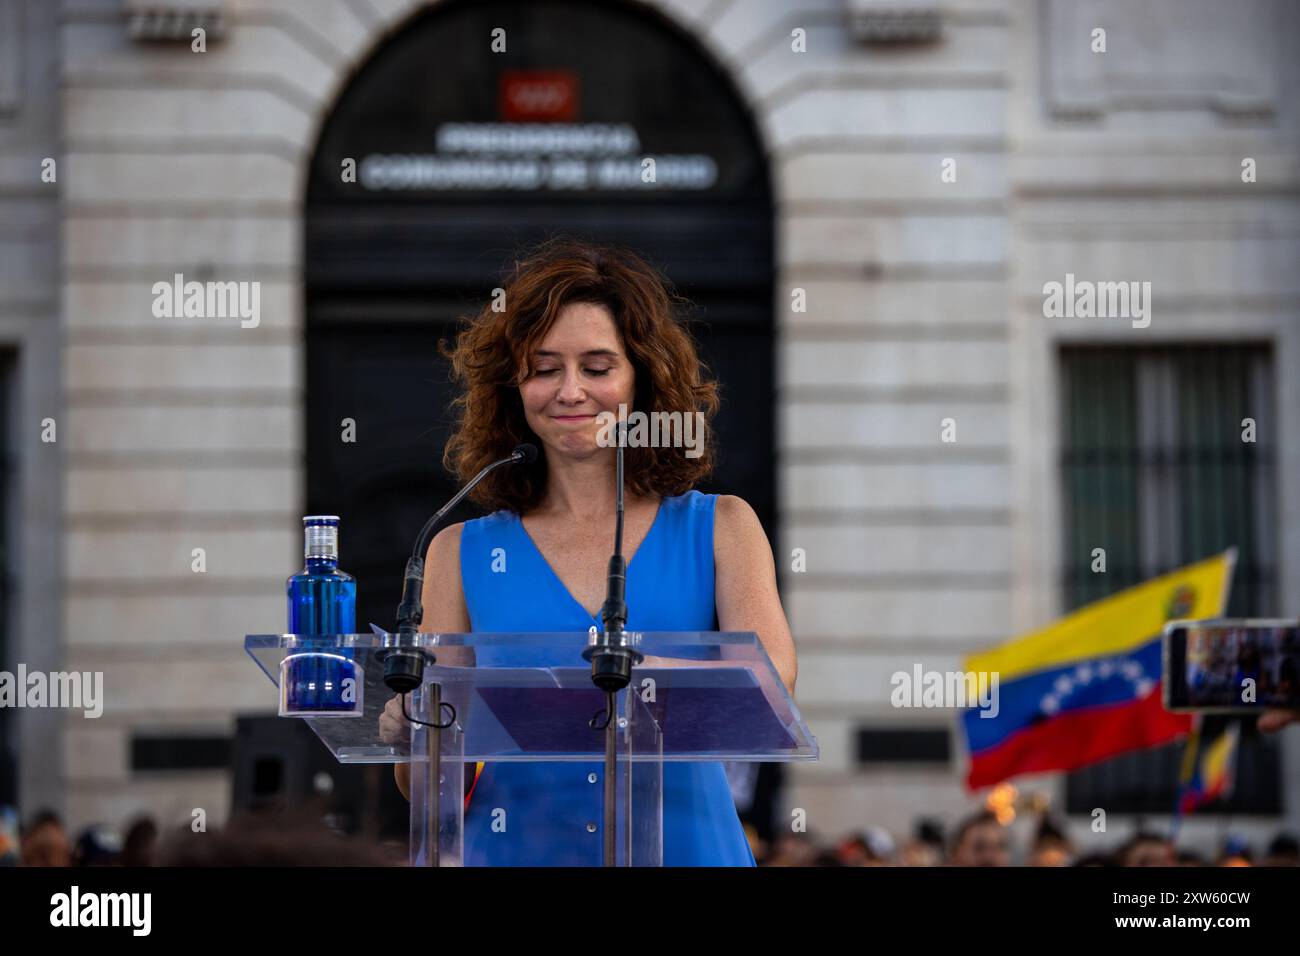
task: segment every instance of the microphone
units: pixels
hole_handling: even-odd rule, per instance
[[[424,557],[432,539],[434,530],[450,511],[491,472],[499,467],[517,462],[531,463],[537,460],[538,450],[533,444],[524,443],[515,447],[511,454],[486,466],[452,498],[427,521],[418,535],[411,555],[406,564],[402,596],[397,610],[398,638],[413,638],[422,622],[423,610],[421,599],[424,579]],[[422,653],[413,647],[399,648],[383,651],[377,656],[384,661],[384,682],[392,691],[405,694],[417,688],[421,685],[427,652]]]
[[[624,450],[626,442],[626,422],[616,424],[616,525],[614,551],[609,563],[607,578],[607,598],[600,613],[605,628],[582,653],[583,658],[591,662],[592,683],[606,695],[605,708],[588,722],[591,729],[604,732],[604,769],[602,863],[610,868],[616,864],[617,787],[616,782],[617,752],[616,693],[630,685],[632,666],[643,662],[644,656],[628,646],[624,628],[628,613],[625,598],[627,565],[622,553],[622,540],[624,520]]]
[[[592,682],[605,693],[611,694],[624,688],[630,683],[632,665],[643,661],[643,655],[626,646],[624,630],[628,613],[625,597],[627,566],[622,550],[624,519],[624,455],[626,422],[616,424],[616,526],[614,552],[609,561],[607,576],[607,599],[602,607],[601,614],[604,630],[594,643],[583,651],[583,657],[592,663]]]

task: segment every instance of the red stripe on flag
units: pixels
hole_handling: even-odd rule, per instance
[[[1191,715],[1170,713],[1163,708],[1161,686],[1157,684],[1155,689],[1143,698],[1131,702],[1069,712],[1013,734],[1001,744],[971,756],[966,785],[971,790],[998,783],[1018,774],[1073,770],[1127,751],[1158,745],[1188,734],[1191,728]]]

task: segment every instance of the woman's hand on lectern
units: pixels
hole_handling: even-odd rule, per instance
[[[391,698],[386,704],[381,714],[379,724],[380,737],[382,742],[390,745],[408,740],[411,725],[403,715],[402,696],[398,695]]]

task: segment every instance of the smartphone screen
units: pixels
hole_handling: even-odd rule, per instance
[[[1167,711],[1252,712],[1271,707],[1300,709],[1300,622],[1289,620],[1240,620],[1171,621],[1164,631],[1164,701]]]

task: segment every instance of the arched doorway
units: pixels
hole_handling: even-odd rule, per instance
[[[773,208],[765,153],[752,119],[729,80],[692,37],[647,7],[582,0],[449,0],[421,12],[380,46],[357,71],[324,124],[310,168],[305,209],[307,508],[342,515],[342,566],[359,577],[358,626],[392,625],[404,558],[422,521],[455,491],[439,462],[449,430],[447,370],[435,344],[490,295],[504,263],[523,246],[557,232],[628,244],[659,266],[698,307],[694,330],[725,391],[719,420],[720,468],[711,488],[743,495],[774,535]],[[640,183],[641,158],[656,157],[656,184]],[[343,441],[344,418],[355,422],[355,442]],[[356,181],[344,181],[347,160],[355,162]]]

